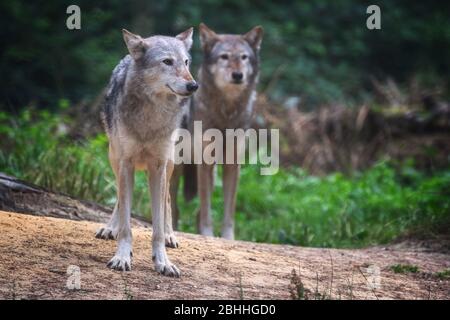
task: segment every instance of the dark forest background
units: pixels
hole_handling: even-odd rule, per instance
[[[366,7],[374,1],[345,0],[287,1],[195,0],[173,1],[86,1],[39,1],[2,1],[0,5],[1,18],[0,23],[1,52],[0,61],[0,106],[12,110],[33,104],[43,108],[52,108],[59,99],[67,99],[73,103],[95,98],[106,84],[112,69],[127,52],[120,33],[123,27],[147,37],[153,34],[173,35],[191,26],[204,22],[219,32],[242,33],[259,24],[264,25],[265,35],[262,50],[262,74],[261,89],[275,99],[282,100],[289,96],[297,96],[308,107],[326,103],[344,102],[348,104],[359,104],[371,99],[373,95],[373,81],[391,78],[402,85],[408,85],[412,79],[427,88],[448,96],[449,89],[448,76],[450,72],[450,3],[438,0],[420,1],[397,0],[391,1],[377,1],[382,13],[382,30],[369,31],[366,27]],[[66,27],[66,8],[71,4],[79,4],[82,14],[82,30],[69,31]],[[195,37],[194,62],[199,63],[198,33]]]

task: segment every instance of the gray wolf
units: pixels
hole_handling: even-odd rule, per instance
[[[152,256],[156,271],[167,276],[180,276],[180,270],[171,263],[167,255],[165,245],[177,248],[178,244],[173,231],[170,207],[169,182],[173,169],[171,158],[173,150],[172,132],[178,127],[186,109],[189,97],[198,87],[189,70],[190,58],[189,51],[192,45],[193,27],[175,37],[159,36],[144,38],[123,29],[123,35],[129,54],[117,65],[112,74],[103,103],[102,118],[109,141],[109,159],[116,178],[117,192],[117,201],[109,222],[97,231],[96,238],[117,239],[118,244],[116,253],[107,265],[113,269],[125,271],[131,269],[132,245],[132,235],[130,221],[134,175],[135,170],[146,170],[149,176],[149,186],[151,195],[153,236],[152,237]]]
[[[201,45],[203,53],[203,61],[198,73],[199,89],[193,97],[188,123],[188,127],[192,125],[193,121],[202,121],[203,131],[213,128],[220,130],[225,134],[225,129],[241,129],[245,130],[250,127],[254,110],[253,106],[256,96],[256,86],[258,81],[260,62],[259,54],[264,30],[259,25],[243,35],[221,34],[216,33],[204,24],[200,24],[199,28]],[[184,166],[183,170],[177,167],[171,191],[172,195],[172,210],[178,215],[176,200],[178,180],[184,170],[185,178],[185,196],[191,198],[195,192],[191,189],[196,188],[200,198],[200,209],[198,219],[198,227],[200,235],[213,236],[213,222],[211,216],[211,197],[214,185],[214,164],[202,164]],[[239,178],[240,166],[236,161],[232,164],[223,164],[223,173],[224,217],[221,232],[221,236],[227,239],[234,239],[234,217],[236,201],[236,194]],[[208,143],[203,142],[203,150]],[[236,157],[238,150],[233,150]],[[223,151],[226,155],[226,145]],[[191,171],[196,170],[196,175]]]

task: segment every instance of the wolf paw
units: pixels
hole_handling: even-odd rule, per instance
[[[152,258],[153,261],[155,265],[155,270],[159,273],[166,276],[173,277],[177,277],[177,278],[181,276],[181,272],[180,271],[175,265],[171,263],[167,256],[165,252],[165,249],[161,250],[157,250],[154,254]]]
[[[167,263],[155,263],[155,268],[157,272],[165,276],[179,278],[181,275],[181,273],[179,269],[174,265],[169,262],[165,262]]]
[[[131,258],[132,254],[130,251],[130,254],[126,256],[122,255],[116,255],[108,262],[107,266],[112,269],[120,271],[130,271],[131,269]]]
[[[95,237],[99,239],[111,240],[115,240],[117,237],[117,232],[116,232],[108,227],[104,226],[106,227],[101,227],[101,228],[97,230]]]
[[[165,237],[165,243],[166,247],[174,248],[178,248],[179,246],[179,244],[176,237],[174,233],[172,232],[173,233],[166,234]]]

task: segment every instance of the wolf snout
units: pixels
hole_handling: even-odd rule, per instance
[[[241,72],[232,72],[232,78],[235,82],[239,82],[242,81],[243,77],[243,73]]]
[[[186,86],[187,91],[191,93],[195,92],[198,89],[199,85],[194,81],[190,81],[192,82],[188,82]]]

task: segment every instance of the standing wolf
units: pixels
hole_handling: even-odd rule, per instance
[[[204,24],[200,24],[199,28],[201,45],[203,52],[203,61],[198,74],[200,89],[193,97],[193,107],[191,111],[191,121],[202,121],[202,127],[203,131],[213,128],[218,129],[225,135],[225,129],[246,129],[250,127],[253,114],[253,106],[256,96],[256,88],[259,72],[259,54],[263,33],[262,27],[258,26],[243,35],[216,34]],[[197,166],[197,172],[198,192],[201,204],[198,222],[199,232],[204,235],[213,236],[213,224],[211,216],[211,200],[214,184],[214,165],[202,163]],[[227,239],[234,239],[234,215],[240,166],[236,161],[232,164],[223,164],[224,219],[221,232],[221,236]],[[185,186],[196,187],[192,182],[192,173],[189,178],[185,180]],[[176,200],[176,182],[177,174],[174,182],[174,186],[171,190],[172,198]],[[193,194],[192,190],[185,190],[185,196]],[[176,204],[172,203],[172,207],[178,217]],[[196,168],[192,166],[186,166],[184,172],[187,177],[187,167]],[[203,150],[210,143],[203,143]],[[233,150],[236,159],[237,149]],[[226,154],[226,145],[222,153]]]
[[[96,233],[96,237],[106,239],[118,239],[117,252],[107,265],[111,268],[118,270],[131,270],[132,238],[130,220],[134,174],[135,169],[143,169],[149,173],[149,185],[151,194],[153,235],[152,244],[152,256],[157,272],[169,276],[179,276],[180,272],[176,266],[171,263],[166,253],[165,244],[174,247],[178,245],[172,229],[172,222],[168,189],[173,167],[172,155],[173,149],[172,133],[179,125],[188,101],[188,97],[199,87],[189,72],[190,57],[188,52],[192,45],[193,27],[175,37],[155,36],[144,39],[123,29],[123,35],[129,53],[114,69],[105,98],[102,113],[102,117],[109,140],[109,159],[116,178],[117,190],[117,201],[110,221]]]

